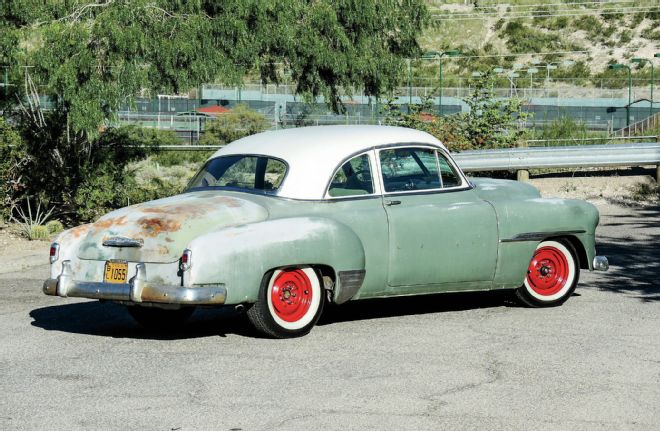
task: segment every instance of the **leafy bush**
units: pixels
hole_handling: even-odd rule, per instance
[[[60,125],[67,122],[60,112],[45,113],[43,127],[34,127],[27,121],[22,121],[21,140],[12,134],[14,145],[10,147],[6,145],[0,148],[2,158],[0,176],[5,194],[3,210],[9,214],[28,199],[33,199],[47,207],[56,207],[60,219],[72,224],[91,220],[108,211],[126,204],[129,192],[134,192],[135,183],[127,166],[133,161],[142,159],[155,150],[159,144],[175,144],[178,140],[173,132],[129,126],[105,129],[98,137],[91,139],[83,135],[71,135]],[[4,123],[3,130],[6,135],[7,129]]]
[[[175,151],[159,150],[149,158],[150,160],[157,164],[168,167],[189,163],[192,163],[200,165],[210,157],[214,152],[214,150],[204,151],[195,150],[187,151]]]
[[[0,215],[4,218],[10,218],[12,210],[18,200],[16,195],[21,195],[26,192],[26,187],[22,180],[21,173],[25,165],[29,163],[30,157],[25,151],[25,144],[17,130],[13,127],[2,117],[0,117],[0,194],[2,197],[0,204]]]
[[[551,20],[547,19],[543,21],[540,25],[544,28],[551,30],[559,30],[563,29],[567,27],[569,23],[569,19],[565,16],[561,16]]]
[[[252,110],[246,105],[241,104],[234,107],[230,112],[220,115],[215,119],[206,123],[206,129],[200,140],[200,144],[205,145],[220,145],[228,143],[246,136],[261,132],[269,128],[270,124],[264,115]]]
[[[504,33],[507,37],[506,45],[512,53],[518,53],[541,52],[547,48],[556,49],[562,49],[567,47],[557,34],[548,34],[538,30],[526,26],[519,21],[510,21],[504,29]]]
[[[509,147],[516,146],[526,132],[520,126],[520,121],[524,121],[529,114],[522,112],[522,101],[514,98],[503,100],[494,99],[492,92],[492,84],[495,76],[489,72],[469,82],[473,89],[472,94],[463,101],[470,107],[470,112],[440,117],[429,113],[433,111],[432,98],[425,99],[421,105],[411,106],[409,113],[404,113],[391,100],[384,108],[385,123],[426,131],[439,139],[452,151]]]
[[[573,25],[578,29],[583,30],[590,34],[595,34],[600,33],[602,29],[602,25],[601,21],[593,16],[589,15],[584,15],[584,16],[577,18],[573,21]]]
[[[619,39],[620,43],[624,44],[630,42],[632,39],[632,32],[633,31],[625,29],[627,30],[622,30],[619,35]]]
[[[574,120],[573,118],[564,116],[553,121],[548,125],[544,125],[539,138],[548,140],[561,139],[582,139],[588,137],[588,132],[586,126],[583,122]]]

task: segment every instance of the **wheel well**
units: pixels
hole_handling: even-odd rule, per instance
[[[336,274],[333,268],[328,265],[318,264],[312,266],[321,276],[322,286],[328,290],[332,290],[336,284]],[[327,284],[324,279],[324,277],[329,277],[332,282],[331,286],[327,286]]]
[[[264,279],[267,283],[269,277],[275,270],[280,269],[290,268],[302,266],[309,266],[313,268],[320,276],[320,281],[322,287],[328,290],[332,290],[336,284],[336,274],[334,270],[331,266],[322,264],[305,264],[301,265],[290,265],[282,267],[272,268],[264,273]],[[332,282],[330,286],[322,279],[327,276]]]
[[[573,247],[576,252],[579,263],[580,269],[589,269],[589,264],[587,254],[583,244],[579,239],[573,236],[565,236],[561,237],[546,238],[547,240],[554,239],[561,239],[566,241],[570,243]]]

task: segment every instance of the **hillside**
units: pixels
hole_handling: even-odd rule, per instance
[[[578,85],[625,86],[619,78],[622,73],[606,69],[609,63],[629,63],[632,58],[639,57],[649,59],[660,52],[660,4],[657,0],[567,1],[511,0],[507,1],[463,0],[447,1],[429,0],[428,5],[433,17],[431,24],[419,41],[425,51],[461,50],[462,57],[445,62],[448,72],[463,75],[499,67],[510,70],[514,68],[522,69],[534,65],[542,69],[547,62],[553,63],[551,68],[553,80],[573,81]],[[650,79],[650,66],[637,64],[632,67],[635,78],[646,80]],[[548,71],[538,70],[544,76]],[[656,65],[660,65],[660,59],[656,59]]]

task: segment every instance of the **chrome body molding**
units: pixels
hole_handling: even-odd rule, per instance
[[[102,245],[106,247],[142,247],[144,243],[143,239],[136,239],[125,237],[120,236],[116,236],[103,240]]]
[[[501,243],[512,242],[535,241],[541,241],[547,238],[552,237],[559,237],[569,235],[573,235],[586,233],[586,230],[576,230],[572,231],[564,231],[542,232],[530,232],[518,234],[510,238],[500,240]]]
[[[339,281],[338,285],[335,290],[334,299],[335,303],[340,304],[344,303],[353,298],[362,285],[366,275],[366,270],[352,270],[350,271],[341,271],[338,273]]]
[[[130,279],[128,283],[114,283],[79,281],[74,280],[70,260],[62,261],[62,271],[56,279],[50,278],[44,282],[43,291],[46,295],[66,297],[77,297],[106,300],[139,303],[194,305],[221,305],[225,303],[227,291],[223,285],[208,285],[197,287],[189,287],[151,284],[147,281],[146,264],[138,263],[136,267],[136,275]]]
[[[607,271],[609,268],[609,263],[607,257],[603,256],[595,256],[593,260],[593,268],[594,270],[603,271]]]

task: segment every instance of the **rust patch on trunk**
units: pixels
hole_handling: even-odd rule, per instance
[[[90,224],[87,224],[79,226],[73,228],[69,231],[71,235],[75,238],[78,238],[88,232],[91,226]]]
[[[181,222],[176,220],[164,218],[159,218],[154,217],[150,218],[142,218],[138,220],[138,224],[143,231],[146,236],[150,237],[154,237],[164,232],[174,232],[178,231],[181,227]]]
[[[120,217],[97,221],[93,226],[99,230],[107,229],[112,226],[121,226],[125,225],[127,221],[125,215]]]

